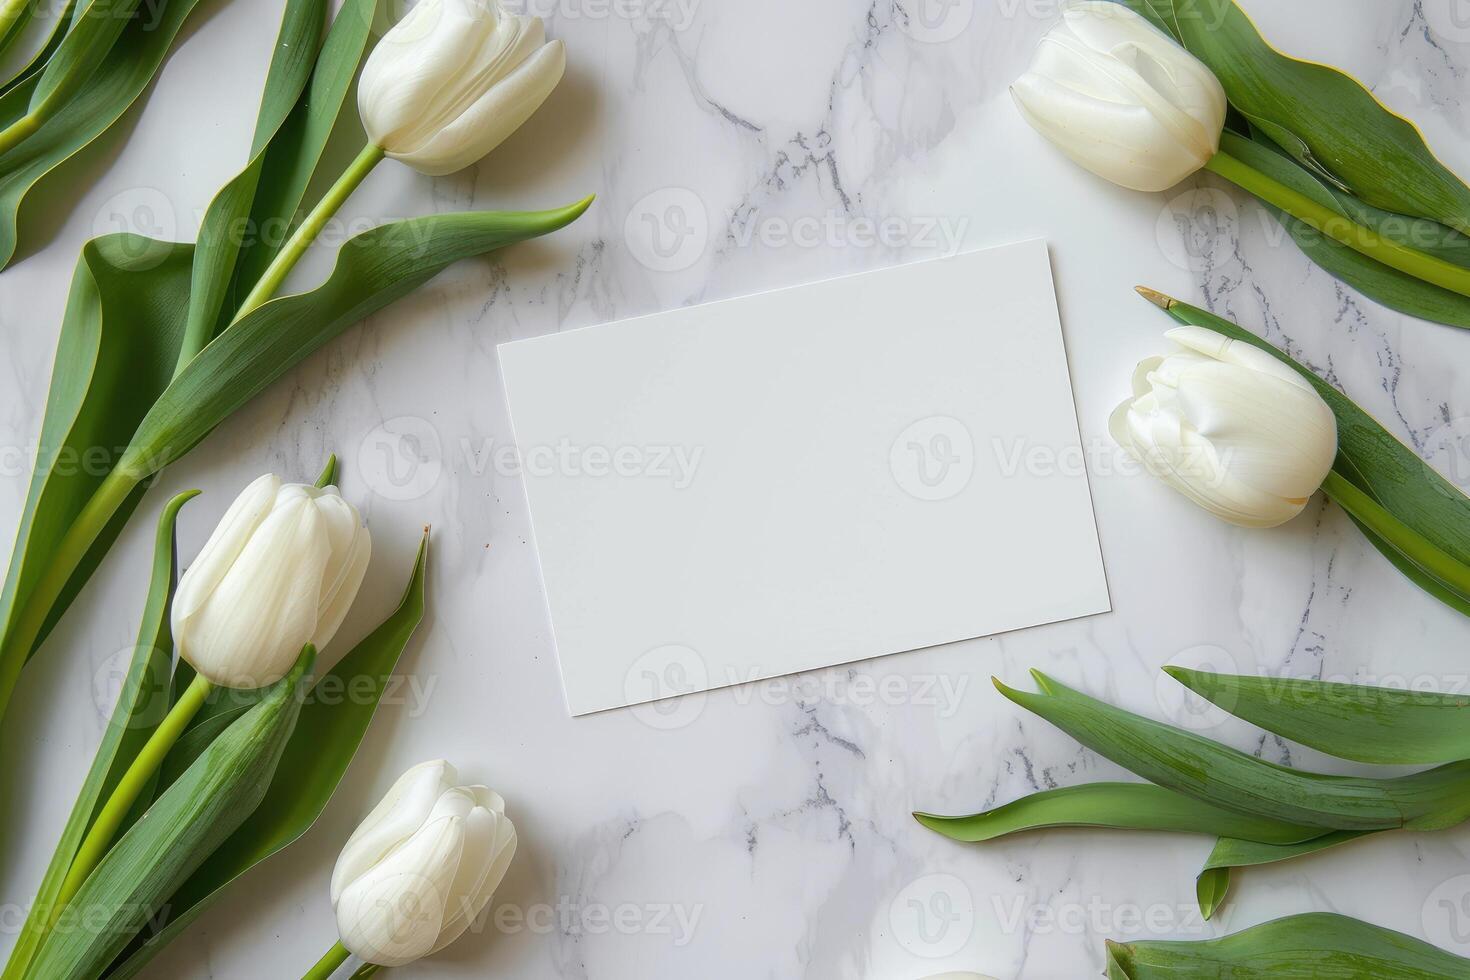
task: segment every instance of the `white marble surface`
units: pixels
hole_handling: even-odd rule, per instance
[[[1470,477],[1470,337],[1388,312],[1340,287],[1300,256],[1256,206],[1207,177],[1155,196],[1111,188],[1068,165],[1019,122],[1004,92],[1056,10],[1051,0],[807,0],[537,1],[569,48],[570,76],[543,111],[491,159],[466,174],[434,181],[385,165],[346,209],[354,221],[474,207],[536,207],[599,193],[591,213],[557,237],[453,270],[309,358],[172,470],[23,682],[8,720],[0,784],[8,826],[0,876],[7,947],[101,731],[92,683],[134,633],[152,515],[166,493],[195,485],[208,491],[183,517],[185,551],[196,548],[233,491],[263,469],[306,476],[329,450],[345,458],[344,490],[368,512],[379,547],[366,591],[343,635],[360,635],[397,591],[422,523],[435,525],[431,618],[404,659],[421,686],[383,711],[323,821],[288,854],[255,871],[160,959],[150,976],[296,977],[334,937],[326,883],[339,842],[402,767],[441,754],[508,796],[523,846],[486,928],[404,975],[545,978],[916,978],[954,968],[1029,980],[1097,975],[1105,937],[1198,937],[1309,909],[1333,909],[1470,951],[1470,832],[1388,836],[1340,852],[1242,876],[1227,914],[1207,927],[1193,915],[1193,877],[1210,844],[1203,838],[1053,832],[986,847],[959,846],[918,828],[909,810],[966,811],[1117,771],[996,695],[989,674],[1020,684],[1032,665],[1148,715],[1180,719],[1274,760],[1349,769],[1186,706],[1156,671],[1165,662],[1466,687],[1465,622],[1400,579],[1333,508],[1318,503],[1276,532],[1234,531],[1124,467],[1106,440],[1105,417],[1167,322],[1130,291],[1140,281],[1224,311],[1315,365],[1450,475]],[[564,711],[519,478],[496,452],[511,441],[495,357],[497,342],[1031,235],[1049,237],[1115,613],[687,700],[673,716],[615,712],[574,721]],[[71,268],[81,242],[124,217],[188,237],[211,193],[242,164],[280,0],[213,1],[165,68],[146,107],[31,209],[51,238],[0,277],[1,529],[15,526]],[[1460,0],[1251,0],[1246,4],[1278,46],[1345,66],[1422,126],[1444,159],[1469,174],[1470,8]],[[299,280],[320,274],[329,250],[317,250]]]

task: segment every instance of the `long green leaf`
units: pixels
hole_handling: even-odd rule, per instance
[[[169,899],[170,918],[150,936],[140,937],[107,975],[111,980],[133,976],[223,894],[224,890],[252,867],[294,842],[310,828],[328,803],[357,750],[408,641],[424,617],[428,553],[426,534],[398,609],[319,681],[313,696],[308,698],[267,794],[246,825],[237,830]],[[343,699],[340,692],[353,690],[352,698]]]
[[[14,63],[5,76],[0,76],[0,94],[6,93],[23,81],[39,74],[64,38],[75,11],[76,0],[68,0],[51,15],[49,26],[44,35],[34,47],[29,57]],[[27,23],[39,12],[40,2],[28,4]],[[19,29],[11,36],[10,43],[17,43],[26,31]],[[29,92],[24,102],[29,105]]]
[[[1470,759],[1470,695],[1449,695],[1302,679],[1217,674],[1176,667],[1164,667],[1165,671],[1186,687],[1234,715],[1288,739],[1341,758],[1368,763],[1399,765],[1428,764]]]
[[[178,511],[198,491],[188,491],[171,499],[159,517],[149,589],[133,655],[112,714],[39,889],[5,972],[6,980],[20,976],[39,944],[47,914],[52,908],[75,853],[100,808],[168,709],[169,676],[173,651],[169,612],[178,570],[175,535]],[[132,814],[122,827],[130,826],[138,814]]]
[[[1412,937],[1331,913],[1309,913],[1267,923],[1227,937],[1197,942],[1151,941],[1107,944],[1107,975],[1110,980],[1176,980],[1214,978],[1225,980],[1457,980],[1470,976],[1470,962]]]
[[[1329,405],[1337,419],[1339,446],[1337,470],[1399,519],[1458,560],[1470,564],[1470,499],[1347,397],[1279,349],[1237,325],[1200,308],[1169,298],[1161,300],[1167,313],[1178,322],[1203,327],[1269,352],[1309,381]],[[1370,541],[1412,579],[1462,612],[1470,614],[1470,603],[1458,597],[1374,535],[1369,535]],[[1144,295],[1158,296],[1150,289]]]
[[[1369,205],[1406,215],[1428,218],[1462,231],[1470,231],[1470,188],[1436,158],[1415,126],[1383,105],[1357,80],[1334,68],[1289,57],[1272,47],[1233,0],[1122,0],[1137,9],[1143,7],[1218,77],[1233,107],[1304,166],[1320,176],[1336,182]]]
[[[1341,845],[1383,831],[1334,831],[1312,840],[1284,845],[1275,845],[1224,836],[1217,841],[1197,879],[1196,892],[1202,913],[1208,920],[1223,902],[1229,888],[1233,869],[1285,861]]]
[[[1374,260],[1338,242],[1263,201],[1298,247],[1311,259],[1331,275],[1374,300],[1394,310],[1431,321],[1470,329],[1470,297],[1430,284]],[[1241,161],[1341,214],[1343,218],[1373,229],[1385,237],[1459,265],[1470,263],[1470,240],[1455,230],[1426,219],[1405,217],[1371,207],[1342,192],[1333,189],[1275,149],[1227,132],[1222,139],[1222,149]]]
[[[1470,805],[1470,761],[1395,779],[1373,779],[1310,773],[1279,766],[1188,732],[1106,705],[1034,671],[1033,675],[1044,694],[1029,694],[995,683],[1003,695],[1057,726],[1088,747],[1151,782],[1228,809],[1290,823],[1330,829],[1438,828],[1464,820],[1463,813]]]
[[[238,305],[263,274],[288,237],[320,165],[329,139],[351,91],[356,71],[369,42],[377,0],[345,0],[336,16],[317,59],[305,96],[274,136],[260,164],[260,176],[248,218],[243,227],[246,232],[229,289],[214,332],[229,324]]]
[[[296,725],[304,692],[303,677],[314,655],[309,647],[290,674],[273,686],[268,696],[211,744],[190,769],[116,843],[89,876],[39,950],[31,972],[35,977],[95,980],[137,933],[158,916],[170,896],[229,836],[245,823],[263,798],[282,753]]]
[[[22,143],[0,157],[0,269],[11,261],[17,248],[21,205],[32,188],[61,164],[106,132],[141,96],[153,78],[187,18],[200,0],[164,0],[150,9],[150,18],[131,18],[101,64],[65,106]],[[26,91],[27,86],[19,86],[8,95]],[[35,98],[36,89],[30,92],[27,100]]]
[[[187,306],[191,247],[126,235],[98,238],[84,246],[73,280],[60,335],[35,467],[0,602],[0,622],[10,622],[26,601],[53,549],[99,486],[155,400],[169,383],[183,330],[183,312]],[[139,490],[100,539],[51,614],[52,625],[103,556],[143,492]]]
[[[261,103],[249,161],[245,169],[222,188],[205,211],[195,249],[188,326],[191,337],[211,338],[248,228],[243,227],[252,209],[263,168],[264,160],[273,139],[296,108],[312,72],[328,12],[329,0],[289,0],[285,9]]]
[[[590,203],[591,198],[556,210],[526,213],[474,212],[418,218],[386,224],[354,237],[341,248],[335,270],[323,285],[312,291],[270,301],[223,332],[189,363],[156,402],[140,426],[119,468],[143,477],[183,455],[229,415],[308,354],[346,328],[428,281],[453,262],[555,231],[576,219]]]
[[[59,108],[77,92],[98,69],[131,21],[144,19],[135,17],[140,0],[83,0],[84,5],[80,7],[63,40],[42,71],[39,84],[31,99],[32,109],[38,109],[51,105]]]
[[[1223,809],[1197,799],[1152,784],[1102,782],[1042,791],[985,812],[964,816],[943,816],[915,812],[915,819],[928,828],[953,839],[966,842],[988,841],[1016,833],[1046,828],[1079,827],[1196,833],[1290,844],[1322,835],[1321,828],[1300,826]]]

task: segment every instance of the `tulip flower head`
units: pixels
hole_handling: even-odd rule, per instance
[[[1229,522],[1246,527],[1275,527],[1297,516],[1328,475],[1338,449],[1335,414],[1306,379],[1265,351],[1201,327],[1180,327],[1165,334],[1184,349],[1140,362],[1133,377],[1133,395],[1112,414],[1109,428],[1115,440],[1153,474],[1196,503]]]
[[[517,837],[501,797],[483,786],[462,786],[452,765],[441,760],[418,765],[405,772],[348,840],[334,868],[330,892],[342,946],[367,962],[389,967],[401,966],[444,948],[460,936],[485,907],[505,875],[516,848]]]
[[[372,540],[357,511],[335,489],[285,483],[270,473],[252,482],[232,504],[198,556],[182,576],[170,611],[173,636],[181,657],[213,685],[250,690],[274,683],[289,671],[308,642],[323,649],[338,630],[362,583],[370,556]]]
[[[1217,153],[1228,106],[1224,90],[1212,72],[1188,51],[1127,6],[1105,0],[1075,0],[1064,5],[1061,22],[1041,40],[1030,68],[1010,89],[1024,118],[1077,164],[1121,186],[1144,191],[1165,190],[1202,168]]]
[[[529,118],[555,88],[565,71],[565,49],[560,39],[547,44],[541,18],[507,13],[497,0],[421,0],[383,38],[369,56],[360,79],[358,97],[360,114],[369,139],[388,155],[428,175],[443,175],[465,168],[489,153]]]

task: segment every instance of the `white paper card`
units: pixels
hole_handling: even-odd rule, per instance
[[[501,345],[500,356],[569,709],[580,714],[1108,611],[1109,603],[1045,243],[1035,240]]]

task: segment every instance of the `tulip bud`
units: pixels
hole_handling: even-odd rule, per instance
[[[360,79],[358,97],[360,114],[369,139],[389,155],[428,175],[443,175],[465,168],[488,154],[531,116],[557,85],[565,70],[565,50],[561,40],[546,43],[541,18],[506,13],[498,0],[422,0],[386,34],[368,58]]]
[[[198,556],[181,578],[170,613],[173,635],[180,656],[213,685],[247,689],[269,686],[289,671],[308,642],[322,649],[338,630],[362,583],[371,552],[370,536],[356,509],[341,498],[336,489],[283,483],[270,473],[252,482],[232,504]]]
[[[1227,109],[1226,95],[1213,73],[1193,55],[1127,6],[1105,0],[1075,0],[1063,6],[1062,21],[1040,41],[1030,70],[1015,82],[1010,91],[1027,122],[1079,165],[1123,187],[1146,191],[1165,190],[1204,166],[1217,152]]]
[[[1273,527],[1296,516],[1328,475],[1337,451],[1336,417],[1317,391],[1298,373],[1264,351],[1201,327],[1180,327],[1164,335],[1186,349],[1140,362],[1134,374],[1133,396],[1113,413],[1109,426],[1114,439],[1152,473],[1201,506],[1229,522],[1245,527]]]
[[[389,967],[401,966],[444,948],[460,936],[484,908],[503,879],[516,848],[517,837],[501,797],[483,786],[460,786],[455,768],[441,760],[418,765],[405,772],[348,840],[339,857],[332,876],[331,896],[342,946],[367,962]]]

